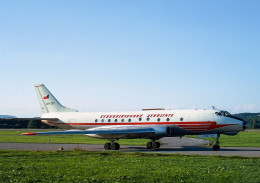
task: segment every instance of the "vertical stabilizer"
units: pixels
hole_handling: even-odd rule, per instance
[[[43,113],[58,112],[76,112],[78,111],[73,109],[67,108],[65,107],[58,102],[58,101],[45,86],[46,85],[40,84],[35,86],[36,93],[41,107],[41,109]]]

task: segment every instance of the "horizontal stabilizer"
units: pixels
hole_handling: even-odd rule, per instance
[[[37,118],[39,117],[35,118],[23,118],[11,117],[8,117],[4,118],[0,118],[0,119],[9,120],[28,120],[39,121],[44,120],[53,121],[57,121],[60,119],[56,118]]]
[[[4,115],[0,115],[0,119],[11,118],[16,118],[16,116]]]

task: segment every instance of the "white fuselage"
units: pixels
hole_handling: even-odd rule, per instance
[[[59,118],[59,121],[54,122],[50,121],[43,121],[43,122],[54,126],[58,126],[65,129],[78,129],[83,130],[87,129],[116,128],[133,128],[137,127],[139,128],[151,126],[159,129],[166,126],[170,128],[171,130],[167,136],[179,136],[197,134],[235,134],[243,130],[243,121],[230,117],[225,116],[217,115],[218,110],[150,110],[146,111],[122,112],[89,112],[85,113],[75,112],[58,112],[46,113],[42,115],[42,118]],[[101,137],[98,135],[88,135],[94,137]]]

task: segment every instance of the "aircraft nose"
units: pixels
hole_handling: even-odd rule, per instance
[[[243,130],[244,130],[250,127],[250,123],[246,121],[243,121]]]

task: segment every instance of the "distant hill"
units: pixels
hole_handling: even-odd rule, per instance
[[[0,128],[5,129],[19,129],[24,128],[41,129],[58,128],[56,127],[52,127],[43,123],[42,123],[38,121],[22,120],[18,120],[20,121],[13,119],[0,119]],[[14,116],[4,115],[0,115],[0,118],[17,118]]]
[[[260,116],[260,113],[237,113],[239,114],[234,114],[234,115],[243,119],[246,118],[251,117],[255,117]]]
[[[260,113],[238,113],[240,114],[235,114],[233,115],[243,119],[251,124],[250,128],[260,128]]]
[[[0,118],[16,118],[16,116],[6,115],[0,115]]]

